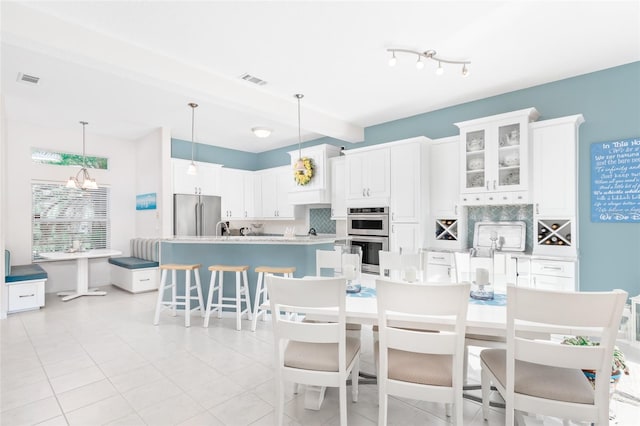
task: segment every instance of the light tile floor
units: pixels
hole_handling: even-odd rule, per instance
[[[251,333],[249,321],[243,321],[243,331],[237,332],[234,318],[212,319],[209,329],[203,328],[198,317],[192,318],[192,328],[184,329],[182,317],[162,315],[159,327],[152,324],[156,293],[133,295],[110,286],[106,297],[84,297],[63,303],[54,295],[47,295],[46,308],[12,315],[0,322],[1,342],[1,411],[0,424],[5,425],[101,425],[271,425],[274,421],[273,346],[270,322],[259,322],[257,332]],[[437,404],[392,398],[389,405],[389,425],[449,425],[442,406]],[[339,425],[337,389],[329,389],[321,409],[314,411],[304,409],[304,396],[289,394],[286,403],[286,423],[293,425]],[[349,425],[377,425],[377,393],[374,385],[361,385],[358,403],[348,405]],[[483,422],[480,404],[464,400],[464,425],[500,425],[504,423],[504,414],[500,409],[492,410],[488,423]],[[615,400],[616,420],[611,424],[640,425],[640,412],[638,406]],[[363,330],[362,370],[374,371],[370,327]],[[472,351],[470,374],[471,380],[479,378],[477,352]],[[527,424],[562,424],[556,419],[529,418]],[[635,363],[632,374],[640,375],[640,369]],[[637,389],[624,389],[628,393],[639,395]]]

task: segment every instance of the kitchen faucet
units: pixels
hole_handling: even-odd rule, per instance
[[[220,221],[216,223],[216,236],[218,236],[218,229],[220,225],[223,225],[226,230],[227,234],[230,235],[230,232],[229,227],[226,221]],[[221,235],[219,236],[223,236],[222,233],[222,227],[220,227],[221,231]]]

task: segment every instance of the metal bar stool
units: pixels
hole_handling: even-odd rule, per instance
[[[291,279],[296,269],[295,267],[282,267],[260,266],[255,268],[255,270],[258,274],[256,289],[253,306],[254,314],[252,321],[251,330],[255,331],[256,329],[258,317],[262,315],[262,320],[266,321],[266,314],[269,310],[268,303],[268,292],[265,278],[265,274],[269,275],[278,274]],[[262,294],[262,303],[260,300]]]
[[[235,309],[236,315],[236,329],[241,331],[241,318],[244,313],[247,313],[248,320],[252,320],[252,313],[248,288],[248,283],[247,272],[250,266],[217,265],[213,265],[208,268],[211,274],[204,321],[204,327],[208,327],[210,315],[212,311],[218,311],[218,318],[221,318],[224,307]],[[224,297],[223,292],[224,276],[224,272],[235,272],[235,293],[234,297]],[[213,303],[213,295],[218,290],[217,303]],[[246,307],[243,311],[241,306],[244,300]],[[216,283],[216,278],[218,272],[220,273],[218,283]]]
[[[192,310],[198,309],[204,316],[204,307],[200,277],[199,272],[200,264],[166,264],[159,267],[162,272],[155,313],[154,321],[154,325],[158,325],[161,311],[163,307],[169,307],[172,311],[172,316],[176,316],[176,311],[178,306],[183,306],[185,311],[185,326],[190,328],[190,315]],[[177,296],[177,271],[185,271],[185,292],[184,296]],[[171,289],[171,301],[163,301],[166,289]],[[195,300],[199,303],[195,308],[191,308],[191,300]],[[167,283],[167,271],[171,271],[171,282]],[[195,277],[195,285],[191,286],[191,271]],[[197,296],[192,296],[192,289],[197,289]]]

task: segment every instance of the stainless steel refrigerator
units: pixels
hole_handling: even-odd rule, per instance
[[[211,196],[184,194],[174,194],[174,213],[173,232],[175,236],[216,236],[216,225],[221,219],[221,198],[218,196]]]

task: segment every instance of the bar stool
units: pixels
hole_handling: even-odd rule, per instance
[[[211,276],[205,314],[204,327],[208,327],[210,315],[212,311],[218,311],[218,318],[222,317],[223,308],[226,307],[235,309],[236,315],[236,329],[241,331],[241,318],[244,313],[247,313],[248,320],[252,320],[252,313],[248,288],[248,283],[247,272],[250,266],[218,265],[214,265],[207,268],[211,272]],[[235,297],[224,297],[223,292],[224,276],[224,272],[235,272]],[[213,304],[213,293],[218,290],[217,302]],[[246,307],[243,311],[241,307],[242,301],[245,302]],[[216,276],[219,271],[219,282],[216,284]],[[226,302],[234,302],[232,303],[224,303]]]
[[[258,274],[256,289],[254,300],[253,309],[254,313],[252,321],[251,330],[255,332],[257,324],[258,317],[262,315],[262,320],[266,321],[266,314],[269,310],[268,305],[268,294],[265,275],[281,274],[283,277],[292,278],[296,268],[294,267],[282,267],[260,266],[255,268],[255,270]],[[260,296],[263,295],[261,303],[260,301]]]
[[[204,307],[200,277],[199,272],[200,264],[165,264],[158,267],[162,271],[160,288],[158,290],[158,296],[154,320],[154,325],[158,325],[162,306],[167,307],[172,309],[172,316],[176,316],[176,310],[178,306],[184,306],[185,314],[185,326],[190,328],[190,314],[192,310],[200,309],[201,315],[204,315]],[[185,292],[184,296],[177,296],[177,271],[185,271]],[[164,291],[171,288],[171,301],[163,301],[164,297]],[[191,309],[191,301],[195,299],[198,303],[197,307]],[[171,282],[167,283],[167,271],[171,271]],[[191,271],[195,277],[195,285],[191,286]],[[191,295],[193,289],[197,290],[197,296]]]

